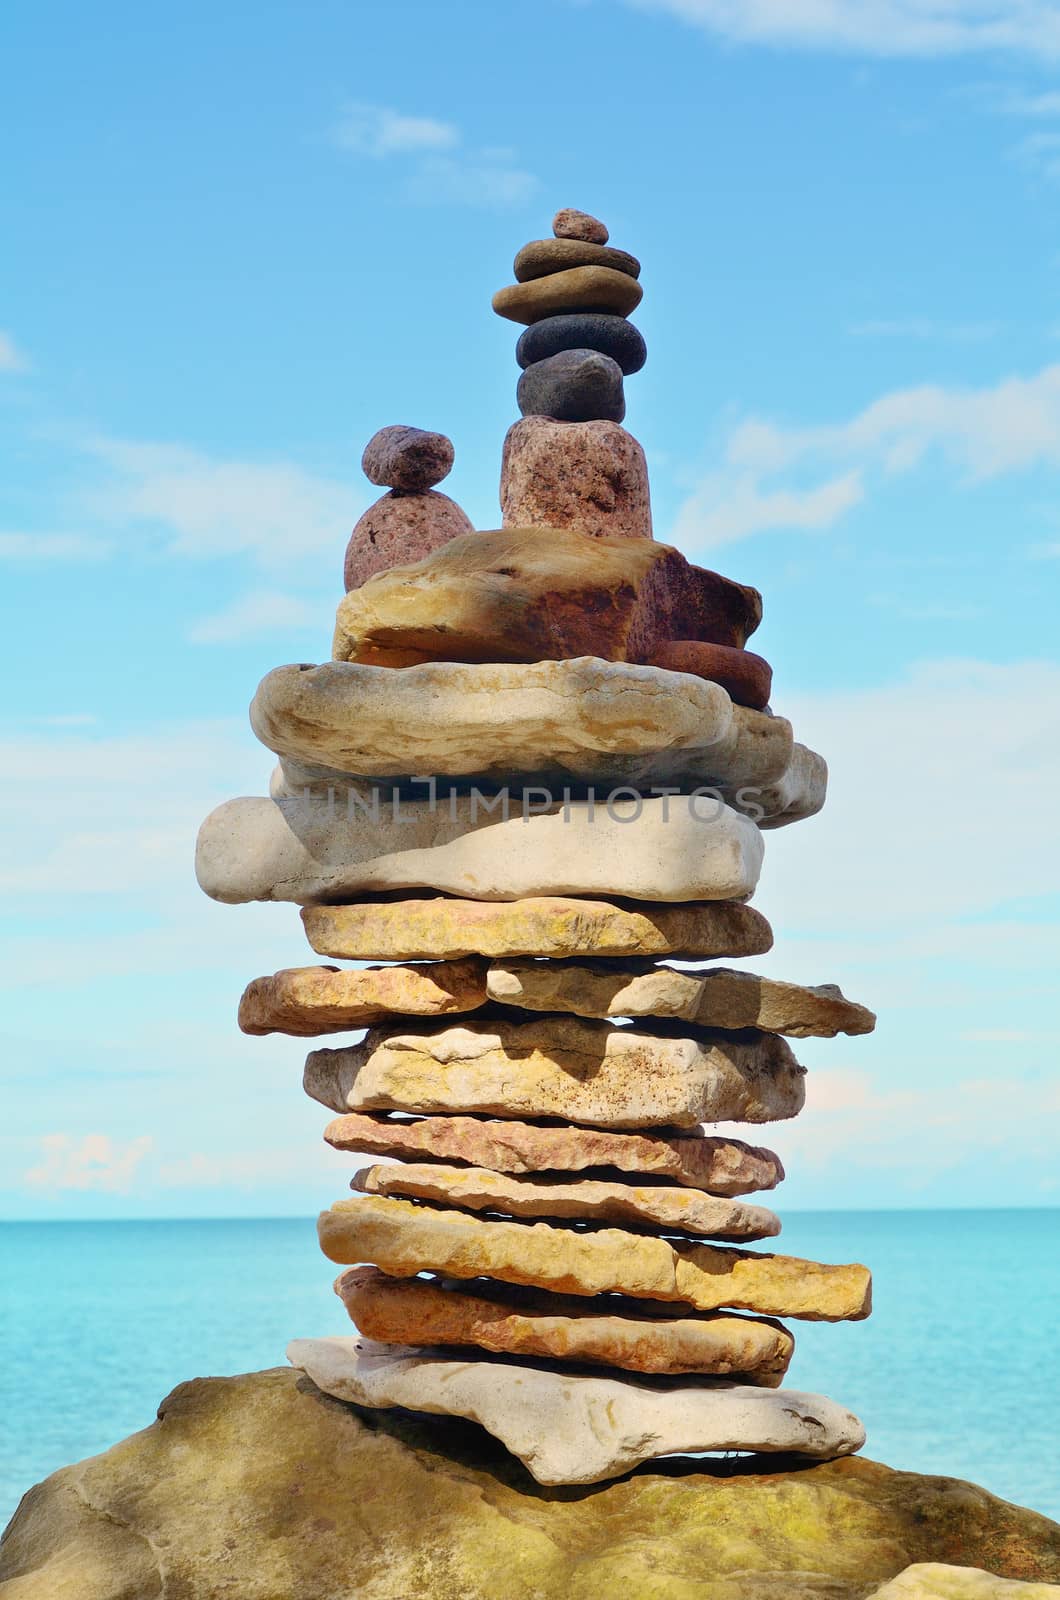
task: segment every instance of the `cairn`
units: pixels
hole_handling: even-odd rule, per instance
[[[519,342],[521,412],[503,447],[501,529],[479,533],[435,486],[453,463],[446,437],[406,427],[382,429],[364,451],[368,479],[389,491],[353,530],[330,663],[279,667],[264,678],[250,707],[253,730],[278,759],[269,797],[227,801],[202,824],[196,861],[200,885],[217,900],[298,902],[311,948],[331,961],[385,965],[295,967],[252,981],[239,1004],[242,1029],[314,1038],[366,1028],[363,1039],[309,1052],[304,1089],[333,1113],[327,1143],[367,1158],[344,1198],[320,1216],[319,1239],[358,1337],[293,1340],[287,1355],[326,1392],[359,1405],[458,1415],[484,1425],[545,1484],[595,1483],[676,1451],[794,1452],[825,1459],[860,1449],[865,1430],[839,1402],[782,1388],[795,1343],[787,1321],[861,1319],[870,1311],[869,1271],[748,1248],[781,1233],[776,1212],[746,1197],[774,1189],[784,1176],[779,1157],[718,1125],[765,1125],[800,1113],[806,1076],[787,1039],[869,1032],[876,1019],[830,984],[810,989],[726,966],[667,965],[755,956],[773,945],[768,921],[747,903],[758,883],[765,831],[813,815],[825,801],[826,766],[769,707],[771,669],[745,647],[762,614],[758,592],[694,565],[652,537],[644,452],[623,427],[622,376],[643,364],[643,341],[625,318],[641,298],[636,260],[608,247],[604,225],[570,210],[556,215],[553,239],[524,247],[494,309],[528,325]]]

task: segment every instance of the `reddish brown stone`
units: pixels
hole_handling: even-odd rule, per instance
[[[573,208],[561,208],[554,216],[552,226],[554,236],[558,238],[568,238],[602,244],[607,244],[609,237],[609,231],[603,222],[589,214]]]
[[[653,653],[650,664],[664,669],[691,674],[721,684],[734,702],[760,711],[769,703],[772,681],[772,668],[761,656],[743,649],[698,641],[680,640],[661,644]]]
[[[429,489],[445,478],[454,463],[453,443],[443,434],[395,424],[380,430],[369,440],[362,456],[362,469],[372,484],[408,492],[419,492]]]
[[[558,237],[550,239],[533,241],[522,247],[515,257],[513,265],[514,275],[518,282],[525,282],[574,267],[583,266],[607,267],[635,278],[639,278],[640,262],[627,252],[592,242]]]
[[[526,282],[506,286],[495,293],[492,300],[493,311],[506,319],[525,324],[531,324],[547,316],[583,310],[597,311],[627,317],[641,301],[643,291],[639,283],[626,273],[602,266],[581,266],[564,269]]]
[[[504,526],[566,528],[595,537],[604,536],[652,539],[652,527],[648,473],[643,451],[637,440],[617,423],[603,420],[564,424],[542,416],[530,416],[512,425],[505,439],[502,458],[500,499]]]
[[[395,566],[418,561],[457,536],[473,531],[470,520],[459,506],[446,495],[432,490],[416,493],[405,493],[394,490],[383,496],[367,509],[356,524],[347,547],[344,569],[346,591],[357,588],[374,575]]]

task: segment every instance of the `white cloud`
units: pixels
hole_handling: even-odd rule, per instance
[[[680,545],[710,549],[763,531],[782,528],[814,532],[828,528],[864,497],[859,473],[851,472],[807,490],[790,489],[762,490],[751,474],[727,477],[721,473],[703,480],[680,507],[669,540]]]
[[[524,205],[538,189],[540,180],[520,166],[516,152],[506,147],[465,147],[460,129],[453,123],[367,104],[348,105],[334,129],[335,143],[350,153],[369,158],[399,158],[401,169],[400,192],[411,202],[423,205],[453,205],[502,210]]]
[[[349,1156],[335,1151],[321,1140],[310,1145],[220,1154],[194,1152],[182,1158],[161,1164],[157,1172],[157,1181],[161,1188],[200,1189],[231,1187],[247,1191],[287,1184],[310,1182],[351,1175]]]
[[[880,56],[936,56],[978,52],[1023,54],[1053,59],[1060,55],[1060,14],[1052,0],[630,0],[641,9],[666,12],[709,33],[737,43]]]
[[[452,149],[461,142],[459,130],[451,123],[430,117],[403,114],[388,108],[352,102],[344,110],[334,130],[335,141],[343,148],[355,153],[379,157],[416,152]]]
[[[278,631],[301,630],[316,623],[323,625],[323,613],[302,599],[289,594],[260,590],[246,594],[221,611],[203,619],[193,626],[188,636],[196,643],[229,643]]]
[[[105,559],[113,553],[113,544],[105,540],[78,534],[42,534],[23,532],[0,532],[0,560],[19,563],[56,562],[91,562]]]
[[[6,331],[0,330],[0,372],[16,373],[28,370],[29,364],[24,354],[20,351],[12,337]]]
[[[112,1193],[128,1191],[141,1163],[153,1147],[153,1139],[147,1134],[120,1144],[104,1134],[88,1134],[79,1139],[64,1133],[51,1133],[40,1138],[42,1161],[24,1174],[24,1182],[29,1187],[51,1191],[74,1190],[93,1190]]]

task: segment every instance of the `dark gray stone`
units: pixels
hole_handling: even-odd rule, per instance
[[[545,318],[529,326],[520,337],[516,349],[516,360],[522,369],[566,350],[595,350],[613,359],[625,374],[635,373],[643,367],[647,354],[645,342],[639,330],[624,317],[602,313],[564,313]]]
[[[452,443],[445,435],[403,425],[393,425],[380,430],[368,441],[362,457],[362,470],[373,484],[403,492],[420,492],[428,490],[447,475],[453,465],[454,451]]]
[[[580,422],[601,419],[622,422],[625,412],[622,371],[618,364],[608,356],[591,349],[581,348],[561,351],[528,367],[520,377],[517,390],[518,405],[523,416],[542,415],[561,421]]]

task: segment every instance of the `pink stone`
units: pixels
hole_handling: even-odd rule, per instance
[[[643,451],[637,440],[616,422],[604,420],[570,423],[532,414],[510,427],[503,448],[500,497],[504,527],[563,527],[589,535],[652,539],[652,528],[648,472]]]
[[[552,227],[554,236],[558,238],[570,238],[603,245],[607,243],[609,238],[609,231],[603,222],[589,214],[573,208],[563,208],[556,213],[553,219]]]
[[[354,528],[345,555],[344,578],[347,591],[359,587],[373,575],[397,566],[419,561],[458,535],[474,531],[469,518],[453,500],[438,491],[429,490],[417,493],[389,492],[366,510]]]

